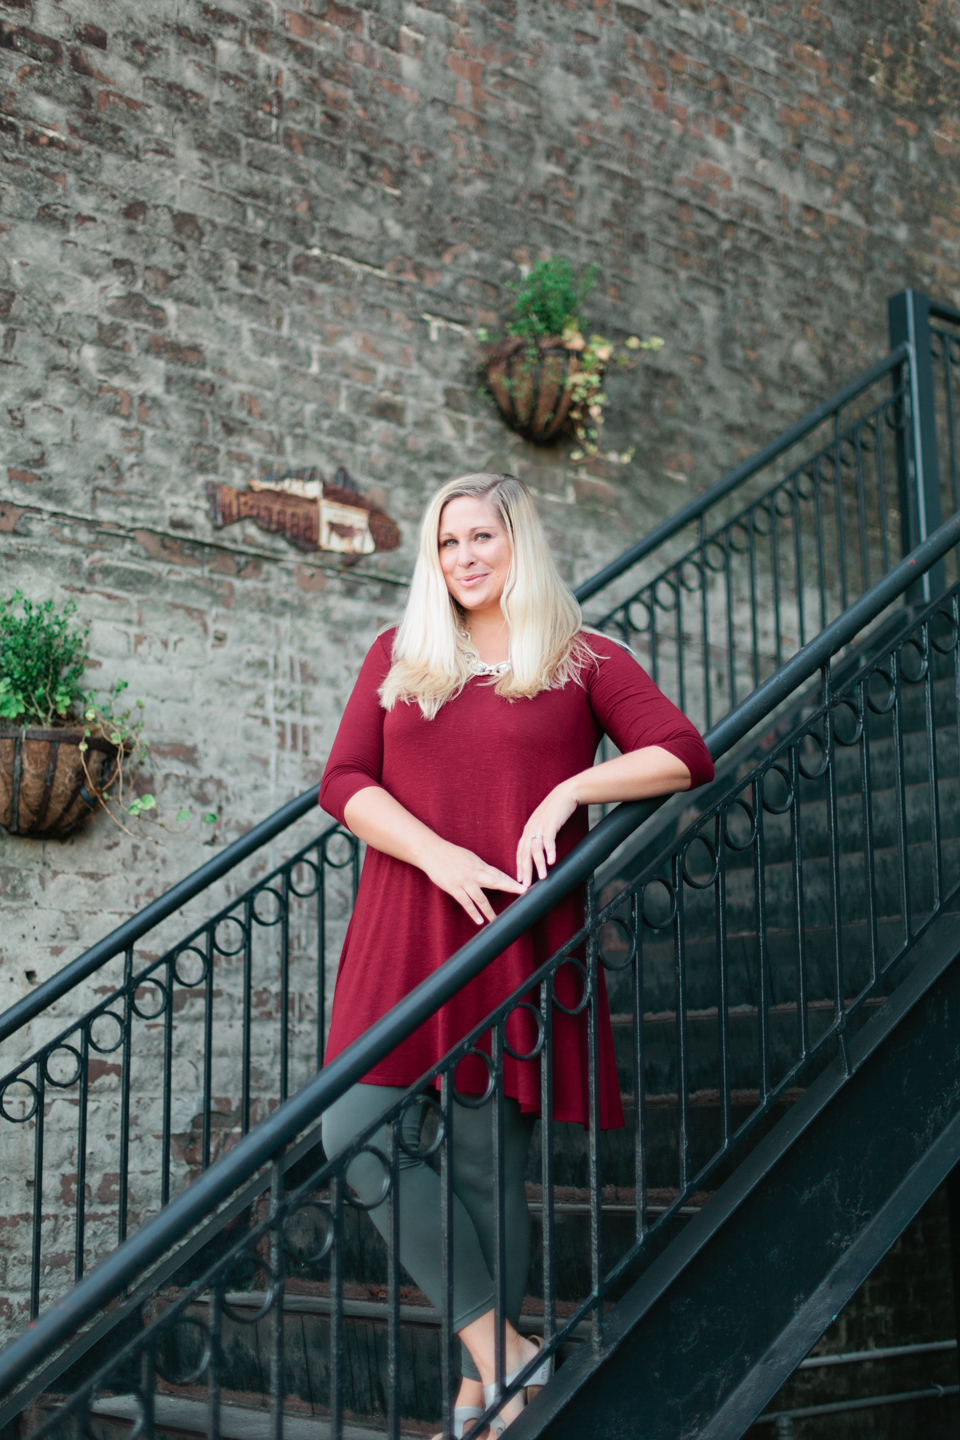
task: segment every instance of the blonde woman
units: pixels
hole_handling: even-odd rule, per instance
[[[696,729],[659,691],[627,650],[605,636],[584,632],[578,605],[558,576],[529,493],[513,475],[471,474],[444,484],[426,508],[408,602],[401,623],[374,642],[346,708],[323,778],[319,802],[369,846],[336,984],[327,1057],[332,1058],[379,1018],[584,837],[589,804],[636,800],[685,790],[713,778],[711,760]],[[583,893],[572,893],[397,1048],[329,1111],[322,1126],[327,1153],[334,1156],[582,926]],[[492,1107],[455,1106],[452,1138],[454,1327],[463,1345],[463,1377],[455,1414],[455,1435],[463,1435],[494,1399]],[[506,1366],[511,1374],[536,1355],[537,1345],[516,1332],[529,1263],[530,1226],[523,1174],[540,1095],[539,1061],[516,1061],[504,1060],[507,1303]],[[425,1162],[406,1157],[400,1179],[401,1264],[436,1305],[441,1302],[439,1177]],[[587,1122],[586,1018],[554,1012],[554,1113],[557,1120]],[[600,974],[600,1109],[603,1128],[623,1124],[610,1025]],[[367,1204],[382,1192],[382,1168],[374,1157],[362,1154],[351,1164],[347,1181]],[[474,1058],[460,1063],[455,1083],[462,1094],[483,1094],[487,1067]],[[568,966],[556,976],[556,994],[570,1008],[578,1002],[578,978]],[[498,1436],[524,1404],[522,1392],[502,1406],[491,1427]],[[623,753],[599,766],[592,763],[604,732]],[[417,1149],[420,1116],[408,1111],[408,1145]],[[386,1226],[386,1205],[371,1211],[377,1225]]]

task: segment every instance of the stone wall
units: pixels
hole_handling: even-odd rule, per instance
[[[301,0],[212,4],[197,0],[0,0],[0,435],[0,560],[4,590],[75,600],[91,632],[95,684],[123,675],[144,704],[162,825],[141,821],[128,836],[102,815],[64,845],[0,836],[0,1005],[7,1005],[174,880],[319,776],[351,680],[374,633],[398,614],[423,497],[461,469],[512,468],[533,485],[568,578],[582,578],[885,349],[885,297],[908,284],[960,299],[959,35],[947,0],[853,3],[513,3],[509,0]],[[547,252],[601,268],[587,320],[611,336],[659,332],[668,344],[634,373],[611,378],[610,446],[637,445],[632,464],[571,464],[568,446],[539,451],[509,434],[475,387],[473,330],[497,324],[512,279]],[[285,463],[346,469],[402,526],[402,548],[345,569],[337,557],[300,555],[246,523],[218,533],[207,518],[204,481],[244,482]]]

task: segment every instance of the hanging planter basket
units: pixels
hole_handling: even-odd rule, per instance
[[[486,348],[483,358],[483,371],[487,386],[507,424],[527,439],[538,444],[550,444],[571,428],[574,399],[571,384],[580,369],[579,354],[560,338],[533,340],[522,337],[511,337]]]
[[[100,797],[117,778],[120,748],[99,735],[88,735],[85,753],[78,748],[84,737],[83,727],[54,729],[0,727],[0,826],[12,834],[40,838],[64,838],[79,828],[97,806]]]

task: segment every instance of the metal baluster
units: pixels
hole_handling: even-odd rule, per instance
[[[398,1440],[400,1433],[401,1406],[400,1399],[399,1344],[400,1340],[399,1323],[400,1301],[399,1269],[400,1265],[400,1221],[399,1166],[401,1149],[400,1144],[402,1118],[397,1118],[390,1127],[389,1170],[390,1186],[387,1202],[388,1211],[387,1250],[387,1434],[390,1440]]]
[[[774,1001],[767,936],[766,903],[766,859],[762,804],[755,803],[754,869],[755,883],[758,1002],[759,1087],[761,1103],[767,1100],[770,1090],[770,1063],[769,1007]],[[755,801],[759,798],[755,791]]]
[[[643,950],[644,940],[641,898],[635,890],[630,897],[632,931],[635,938],[635,956],[631,970],[633,1011],[632,1019],[633,1029],[632,1061],[634,1084],[634,1170],[635,1192],[635,1239],[641,1243],[647,1231],[647,1177],[646,1154],[645,1097],[644,957]]]
[[[216,1284],[211,1292],[208,1309],[209,1343],[210,1351],[207,1372],[207,1440],[220,1440],[221,1428],[221,1380],[223,1364],[222,1331],[222,1319],[224,1294],[222,1284]]]
[[[78,1107],[77,1170],[76,1184],[74,1282],[79,1281],[84,1270],[85,1224],[85,1194],[89,1076],[89,1026],[85,1024],[81,1027],[81,1036]]]
[[[289,1083],[289,1046],[290,1012],[289,972],[290,958],[289,933],[290,890],[289,885],[289,868],[285,868],[283,875],[281,897],[280,942],[280,1072],[279,1080],[281,1101],[287,1099]]]
[[[133,950],[131,946],[125,951],[124,966],[124,1039],[122,1049],[121,1074],[121,1101],[119,1147],[118,1204],[118,1245],[126,1238],[127,1222],[129,1166],[130,1112],[133,1009],[135,997],[132,978]]]
[[[826,805],[830,887],[830,922],[833,946],[833,959],[835,994],[835,1018],[843,1045],[845,1040],[843,1031],[845,991],[842,940],[843,917],[841,912],[840,837],[837,799],[836,754],[831,707],[832,695],[831,668],[829,662],[822,669],[822,705],[823,751],[827,790]]]
[[[677,566],[674,572],[676,603],[676,660],[678,677],[677,704],[682,711],[686,712],[686,691],[684,661],[684,640],[683,629],[681,567]]]
[[[868,720],[867,682],[861,682],[857,687],[858,706],[861,718],[861,733],[859,742],[860,760],[860,780],[862,795],[862,814],[864,834],[864,850],[865,880],[867,895],[867,916],[870,986],[876,985],[879,974],[879,932],[876,889],[876,869],[873,809],[871,789],[869,728]]]
[[[344,1379],[343,1293],[344,1273],[344,1200],[345,1180],[343,1168],[337,1168],[331,1179],[331,1222],[333,1229],[330,1274],[330,1440],[342,1440],[344,1413],[343,1397]]]
[[[248,897],[245,902],[243,911],[242,984],[241,1057],[241,1132],[244,1136],[249,1131],[251,1120],[251,1080],[252,1058],[251,1046],[252,1028],[252,943],[254,923],[253,913],[254,901]]]
[[[553,1170],[554,1148],[553,1103],[553,978],[547,976],[540,984],[540,1009],[543,1032],[543,1044],[540,1061],[541,1126],[541,1243],[543,1278],[543,1341],[548,1345],[556,1333],[555,1211]]]
[[[143,1419],[141,1433],[149,1440],[156,1434],[156,1402],[157,1342],[153,1341],[146,1346],[142,1354],[141,1363],[141,1379],[140,1396],[143,1407]]]
[[[861,594],[867,591],[871,584],[868,535],[868,526],[862,444],[863,426],[858,426],[855,433],[855,465],[862,578]]]
[[[285,1317],[284,1312],[285,1280],[284,1265],[283,1222],[271,1226],[269,1243],[270,1266],[272,1274],[273,1300],[270,1355],[270,1421],[269,1432],[272,1440],[283,1440],[285,1383],[284,1364]],[[283,1185],[282,1172],[278,1163],[274,1162],[271,1169],[270,1208],[272,1217],[276,1217],[283,1201]]]
[[[711,671],[709,621],[708,584],[709,569],[706,562],[706,548],[701,544],[699,559],[701,602],[701,624],[703,652],[704,710],[705,716],[704,731],[708,731],[713,724],[712,715]],[[703,533],[703,519],[701,515],[701,542]]]
[[[724,571],[726,604],[728,684],[729,688],[727,710],[733,709],[737,702],[737,692],[733,598],[733,587],[731,563],[730,531],[728,527],[724,532]]]
[[[927,773],[930,797],[930,833],[932,880],[933,884],[930,916],[935,915],[941,907],[943,892],[943,865],[936,742],[935,698],[933,686],[933,648],[930,642],[929,624],[924,624],[921,631],[923,642],[923,659],[925,666],[925,674],[923,678],[927,761]]]
[[[945,332],[938,332],[941,337],[946,409],[946,422],[950,468],[951,495],[954,514],[960,509],[960,474],[958,470],[956,435],[952,386],[952,366],[951,349],[952,337]]]
[[[777,495],[782,492],[777,491],[771,501],[769,510],[770,522],[770,543],[773,598],[775,658],[775,668],[780,669],[783,663],[780,559],[779,549]]]
[[[900,899],[903,921],[903,936],[901,949],[908,944],[913,931],[910,900],[908,839],[906,809],[906,782],[903,745],[901,690],[898,662],[896,655],[891,655],[890,659],[894,692],[894,701],[892,709],[894,767],[897,818]]]
[[[164,1013],[162,1101],[161,1179],[161,1207],[169,1203],[171,1179],[172,1100],[173,1032],[175,968],[176,962],[172,957],[167,963],[164,970],[167,995],[167,1002]]]
[[[760,678],[759,635],[757,592],[755,510],[751,509],[744,523],[747,537],[748,573],[752,659],[752,681],[754,690],[759,686]]]
[[[457,1343],[453,1328],[454,1305],[452,1256],[453,1216],[452,1160],[454,1069],[448,1065],[440,1072],[440,1103],[443,1138],[440,1150],[440,1185],[441,1302],[440,1348],[442,1433],[445,1437],[453,1433],[454,1385],[454,1348]]]
[[[45,1061],[42,1056],[36,1065],[35,1078],[36,1097],[32,1227],[33,1231],[33,1241],[31,1261],[31,1292],[30,1313],[31,1319],[35,1319],[39,1311],[41,1260],[43,1178],[45,1114]]]
[[[655,591],[653,587],[649,587],[647,591],[648,601],[650,660],[650,674],[655,684],[659,685],[659,642],[657,630],[657,609]]]
[[[599,962],[596,916],[597,908],[594,876],[590,875],[586,888],[585,922],[587,929],[585,983],[590,991],[586,1009],[588,1064],[588,1176],[590,1215],[591,1293],[597,1300],[592,1315],[592,1342],[595,1355],[601,1352],[603,1341],[602,1205],[602,1187],[599,1139],[601,1118],[600,1099],[599,1056],[598,978]]]
[[[886,574],[890,568],[889,543],[889,525],[887,505],[884,453],[883,448],[884,430],[882,412],[874,417],[874,452],[876,457],[878,508],[881,539],[882,573]]]
[[[815,507],[815,529],[817,544],[818,581],[820,608],[820,629],[824,629],[827,624],[826,567],[824,548],[824,527],[820,461],[818,456],[814,461],[812,469]]]
[[[716,818],[715,828],[717,859],[717,875],[715,883],[716,964],[717,972],[719,1087],[721,1110],[721,1148],[725,1150],[729,1145],[732,1134],[731,1076],[729,1022],[729,957],[727,927],[726,841],[725,837],[727,814],[721,811]]]
[[[838,549],[838,563],[841,597],[840,605],[841,611],[847,610],[848,604],[848,590],[847,561],[843,504],[842,467],[842,440],[839,421],[839,410],[834,415],[834,479],[836,498],[837,535]]]
[[[505,1019],[491,1027],[491,1056],[493,1067],[494,1087],[491,1099],[494,1173],[493,1177],[494,1285],[495,1338],[495,1378],[498,1397],[507,1371],[505,1356],[506,1287],[505,1183],[504,1122],[504,1037]]]
[[[208,926],[206,930],[206,966],[202,1069],[202,1145],[201,1166],[204,1171],[210,1165],[211,1141],[212,1073],[214,971],[215,944],[213,926]]]
[[[791,745],[789,753],[789,792],[792,797],[790,808],[794,882],[796,941],[798,1024],[798,1041],[801,1060],[805,1060],[809,1052],[809,1029],[807,983],[806,927],[804,901],[802,823],[799,759],[797,745]],[[762,780],[758,789],[758,805],[762,803]]]
[[[685,936],[683,890],[683,861],[679,852],[672,856],[672,873],[676,912],[674,918],[675,1019],[676,1029],[678,1117],[677,1127],[678,1145],[678,1189],[685,1192],[690,1176],[690,1144],[688,1059],[687,1046]]]
[[[798,639],[800,649],[806,644],[806,624],[803,555],[802,554],[802,519],[800,507],[801,496],[800,489],[800,472],[794,477],[791,504],[792,520],[794,532],[794,548],[796,572],[798,627]]]
[[[326,848],[318,845],[317,854],[318,878],[317,883],[317,1015],[316,1064],[317,1071],[323,1068],[325,1049],[326,975],[326,897],[327,869]]]

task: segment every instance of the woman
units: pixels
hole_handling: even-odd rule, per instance
[[[533,882],[587,834],[587,805],[666,795],[712,779],[711,760],[697,731],[659,691],[626,649],[603,635],[583,632],[579,606],[559,578],[527,489],[511,475],[473,474],[447,482],[426,507],[410,594],[402,622],[372,645],[344,714],[321,785],[320,803],[369,846],[336,984],[327,1057],[335,1056]],[[337,1153],[583,925],[583,896],[574,892],[499,957],[329,1110],[322,1124],[328,1156]],[[495,1399],[491,1110],[455,1106],[452,1139],[454,1327],[463,1343],[463,1378],[455,1413],[455,1434],[461,1435]],[[540,1096],[539,1063],[504,1059],[506,1193],[506,1369],[512,1374],[536,1355],[537,1345],[516,1333],[529,1261],[529,1227],[523,1170]],[[426,1163],[405,1156],[400,1181],[401,1261],[434,1304],[440,1303],[439,1179]],[[554,1013],[554,1116],[587,1123],[586,1017]],[[600,1109],[603,1128],[623,1124],[610,1024],[600,975]],[[382,1167],[365,1153],[350,1165],[348,1182],[367,1204],[381,1193]],[[487,1068],[475,1058],[457,1068],[461,1093],[483,1093]],[[560,1002],[575,1006],[577,981],[569,966],[556,974]],[[524,1405],[523,1391],[502,1406],[491,1427],[498,1435]],[[592,761],[603,732],[623,753],[599,766]],[[419,1116],[408,1111],[408,1146],[416,1149]],[[385,1205],[371,1212],[378,1226],[386,1226]]]

